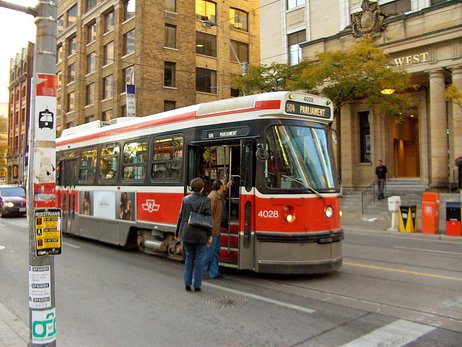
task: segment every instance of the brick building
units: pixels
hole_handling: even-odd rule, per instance
[[[258,0],[236,0],[218,1],[200,0],[190,1],[166,0],[60,0],[58,6],[58,37],[57,42],[58,106],[57,124],[58,136],[62,129],[94,120],[105,120],[125,116],[141,116],[202,102],[225,98],[238,93],[230,87],[232,74],[241,74],[241,62],[256,64],[260,61]],[[204,27],[204,20],[210,24]]]
[[[16,54],[16,57],[10,60],[9,81],[8,121],[8,142],[7,165],[7,183],[23,184],[25,182],[24,178],[26,161],[26,154],[28,151],[28,137],[31,89],[33,69],[34,44],[29,42],[26,48],[22,49],[21,53]]]

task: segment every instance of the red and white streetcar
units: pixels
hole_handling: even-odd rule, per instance
[[[138,118],[119,118],[106,122],[96,121],[65,130],[57,142],[57,202],[63,213],[62,230],[67,233],[126,247],[137,247],[142,251],[182,259],[182,246],[173,236],[182,199],[188,192],[188,181],[200,175],[210,182],[216,178],[225,178],[234,182],[227,195],[228,223],[221,236],[220,265],[266,273],[320,273],[333,271],[341,266],[343,233],[340,223],[340,198],[332,147],[335,136],[329,125],[334,120],[331,100],[319,96],[293,92],[274,92],[211,102]]]

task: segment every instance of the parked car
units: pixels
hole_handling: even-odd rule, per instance
[[[0,188],[0,213],[2,218],[8,215],[26,215],[27,211],[27,204],[25,191],[23,187],[19,186],[6,185],[2,185]]]

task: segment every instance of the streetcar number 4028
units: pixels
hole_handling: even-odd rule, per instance
[[[277,210],[261,210],[258,214],[259,217],[262,218],[278,218],[279,216],[279,214]]]

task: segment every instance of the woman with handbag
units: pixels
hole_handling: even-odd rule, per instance
[[[202,178],[196,177],[191,181],[190,186],[192,191],[191,195],[184,197],[178,219],[175,236],[181,240],[185,256],[184,273],[184,282],[186,291],[190,291],[193,284],[193,274],[194,276],[194,288],[196,292],[201,290],[203,266],[207,255],[207,244],[211,236],[211,229],[207,227],[202,227],[191,221],[197,217],[197,214],[204,216],[211,216],[210,200],[202,193],[204,189],[205,182]]]

